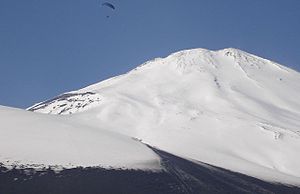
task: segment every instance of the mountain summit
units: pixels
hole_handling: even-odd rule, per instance
[[[202,49],[196,49],[180,51],[163,58],[157,58],[141,65],[127,73],[92,85],[79,90],[66,93],[52,99],[34,105],[27,110],[41,113],[58,114],[74,123],[135,138],[150,145],[178,156],[186,158],[195,162],[200,161],[267,180],[283,182],[293,184],[300,184],[300,166],[299,162],[300,138],[300,103],[298,99],[300,95],[300,73],[274,62],[237,49],[229,48],[224,50],[213,51]]]

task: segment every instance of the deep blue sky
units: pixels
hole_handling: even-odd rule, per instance
[[[74,90],[110,77],[121,74],[152,58],[165,56],[179,50],[198,47],[210,49],[219,49],[227,47],[235,47],[272,60],[293,68],[300,71],[300,1],[296,0],[137,0],[110,0],[117,7],[114,12],[100,5],[105,1],[95,0],[0,0],[0,104],[3,105],[23,108],[35,103],[67,91]],[[105,17],[110,14],[110,18]]]

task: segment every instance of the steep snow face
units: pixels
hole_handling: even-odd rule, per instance
[[[90,93],[99,95],[102,101],[92,101],[89,109],[79,109],[70,105],[74,102],[65,102],[69,108],[67,113],[75,113],[65,117],[76,123],[81,123],[99,129],[112,131],[134,137],[159,148],[180,156],[204,162],[269,180],[300,184],[300,166],[298,153],[300,149],[300,103],[298,99],[300,95],[300,73],[273,62],[236,49],[229,48],[217,51],[211,51],[203,49],[197,49],[181,51],[164,58],[160,58],[150,61],[123,75],[81,89],[72,93],[81,94]],[[28,109],[36,112],[58,114],[61,110],[59,105],[60,100],[56,98]],[[86,100],[85,95],[78,95],[78,100]]]
[[[13,167],[22,168],[26,167],[41,168],[45,167],[64,168],[71,168],[79,166],[87,167],[122,168],[145,169],[150,169],[159,170],[160,166],[159,157],[150,149],[143,144],[127,136],[108,131],[102,130],[97,128],[89,127],[79,124],[65,118],[60,118],[53,115],[44,115],[0,106],[0,120],[1,124],[0,131],[0,163],[7,167]]]

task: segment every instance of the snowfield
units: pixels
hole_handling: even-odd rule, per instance
[[[197,49],[181,51],[164,58],[159,58],[149,61],[126,74],[103,81],[79,90],[64,94],[53,99],[34,105],[27,109],[37,113],[31,113],[2,107],[0,118],[5,127],[1,127],[0,146],[0,158],[4,161],[8,158],[12,160],[50,164],[68,164],[71,160],[76,165],[90,166],[100,164],[104,166],[132,166],[149,164],[155,168],[159,166],[159,159],[144,145],[130,138],[135,138],[160,149],[196,162],[200,161],[269,181],[300,185],[300,74],[293,70],[276,63],[236,49],[230,48],[216,51]]]
[[[129,137],[100,129],[86,126],[76,123],[71,120],[53,115],[46,115],[0,106],[1,129],[0,130],[0,161],[4,166],[22,168],[28,167],[39,168],[50,167],[56,170],[63,168],[71,168],[80,166],[87,167],[122,168],[137,169],[160,170],[160,162],[159,158],[153,151],[143,144]]]

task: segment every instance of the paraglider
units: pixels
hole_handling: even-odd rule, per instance
[[[108,10],[109,8],[109,12],[106,16],[106,18],[109,18],[112,13],[110,13],[110,12],[115,10],[116,8],[114,5],[108,2],[105,2],[101,4],[104,9],[105,6]]]
[[[106,6],[114,10],[115,10],[115,6],[112,4],[108,2],[104,2],[103,4],[102,2],[102,6]]]

